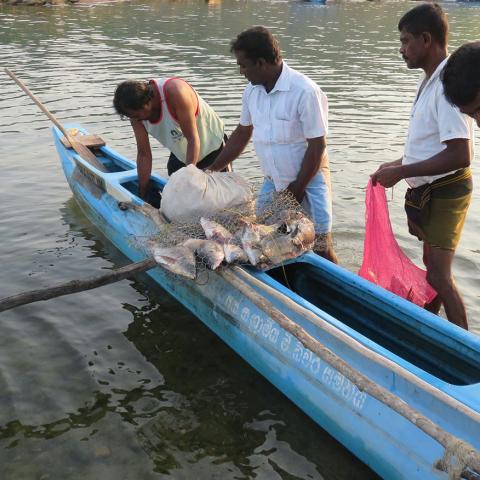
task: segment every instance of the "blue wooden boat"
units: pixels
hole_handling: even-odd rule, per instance
[[[250,268],[241,268],[243,280],[320,342],[360,372],[399,397],[448,432],[480,449],[480,339],[310,252],[288,264],[288,284],[277,270],[263,272]],[[385,479],[447,479],[447,474],[433,467],[445,450],[440,444],[393,410],[358,388],[335,368],[302,346],[300,342],[277,324],[261,309],[237,291],[219,274],[212,272],[206,284],[177,277],[158,267],[147,272],[153,279],[193,313],[232,348],[306,413],[359,458]],[[76,199],[88,217],[120,251],[133,261],[143,260],[147,254],[131,239],[157,233],[159,225],[141,211],[145,204],[138,196],[136,164],[106,146],[100,147],[95,155],[109,172],[100,172],[63,144],[61,131],[54,127],[53,134],[66,177]],[[322,321],[356,340],[376,357],[362,354],[321,328]],[[374,359],[388,359],[411,376],[406,377]],[[411,379],[422,381],[453,401],[447,402]],[[152,181],[161,190],[167,181],[153,174]],[[301,316],[292,304],[307,312]],[[86,133],[79,125],[68,125]],[[292,303],[281,303],[282,296]]]

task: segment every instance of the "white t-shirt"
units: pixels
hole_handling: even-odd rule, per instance
[[[425,78],[423,75],[417,86],[416,100],[412,107],[409,128],[405,144],[404,156],[402,161],[404,165],[417,163],[428,159],[442,151],[446,148],[445,141],[461,138],[473,140],[473,123],[471,118],[460,113],[458,109],[450,104],[445,97],[440,75],[447,61],[446,58],[437,68],[418,95],[419,90]],[[407,178],[407,183],[412,187],[417,187],[432,182],[437,179],[455,172],[455,170],[438,175]]]
[[[272,90],[267,93],[263,85],[253,85],[249,83],[243,94],[242,109],[240,124],[244,126],[253,125],[253,141],[256,153],[260,161],[263,174],[267,177],[272,179],[277,191],[284,189],[297,178],[308,145],[307,139],[326,136],[328,128],[328,103],[327,98],[318,85],[304,75],[290,68],[284,60],[281,74]]]

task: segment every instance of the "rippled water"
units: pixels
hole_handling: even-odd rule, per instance
[[[138,479],[161,478],[370,479],[375,475],[332,439],[148,278],[140,275],[136,281],[125,281],[94,291],[27,306],[0,315],[0,478],[5,479]],[[287,62],[316,80],[330,97],[330,154],[334,192],[335,236],[342,264],[355,272],[359,268],[363,246],[363,201],[368,175],[380,163],[400,156],[418,72],[408,71],[399,57],[396,24],[400,15],[413,5],[407,2],[376,2],[328,3],[325,7],[296,1],[235,1],[211,2],[155,0],[46,8],[0,7],[0,63],[13,69],[62,122],[79,121],[122,153],[134,157],[135,148],[129,124],[118,119],[110,105],[114,86],[123,79],[173,75],[186,77],[223,117],[230,132],[238,121],[244,81],[228,51],[228,43],[242,28],[265,23],[278,36]],[[1,297],[61,281],[88,276],[127,262],[83,216],[66,185],[51,136],[49,121],[3,72],[0,76],[0,173],[2,181],[0,212]],[[455,273],[467,305],[473,330],[480,333],[479,280],[480,257],[475,232],[479,230],[480,189],[476,189],[455,265]],[[448,3],[452,46],[480,36],[480,6]],[[393,225],[402,248],[417,262],[421,260],[419,244],[407,235],[402,205],[404,186],[397,186],[390,206]],[[251,149],[236,164],[236,169],[252,180],[259,178],[258,163]],[[166,150],[155,146],[156,169],[165,173]],[[474,176],[478,179],[478,164],[474,163]]]

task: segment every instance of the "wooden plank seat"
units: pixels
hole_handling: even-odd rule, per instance
[[[97,135],[83,135],[79,134],[74,137],[76,141],[87,147],[93,148],[97,148],[105,146],[106,142],[102,138]],[[61,141],[63,145],[67,148],[71,148],[70,142],[64,137],[61,137]]]

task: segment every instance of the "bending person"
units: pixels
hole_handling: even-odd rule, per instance
[[[219,171],[240,155],[253,135],[254,146],[265,178],[259,197],[265,197],[274,191],[289,190],[312,218],[319,241],[316,248],[317,253],[336,263],[337,259],[332,243],[332,211],[329,168],[326,146],[328,103],[324,93],[311,79],[291,68],[282,59],[278,42],[265,27],[253,27],[239,34],[230,46],[240,68],[240,74],[245,76],[249,82],[243,94],[241,118],[239,124],[215,162],[210,169]]]
[[[129,118],[135,135],[137,146],[137,167],[139,179],[140,196],[146,200],[152,168],[152,153],[149,138],[149,134],[155,138],[171,152],[167,165],[168,176],[186,165],[192,164],[203,170],[213,163],[223,147],[225,138],[223,123],[215,112],[186,81],[175,77],[144,81],[128,80],[121,83],[116,88],[113,101],[114,107],[119,115]]]

